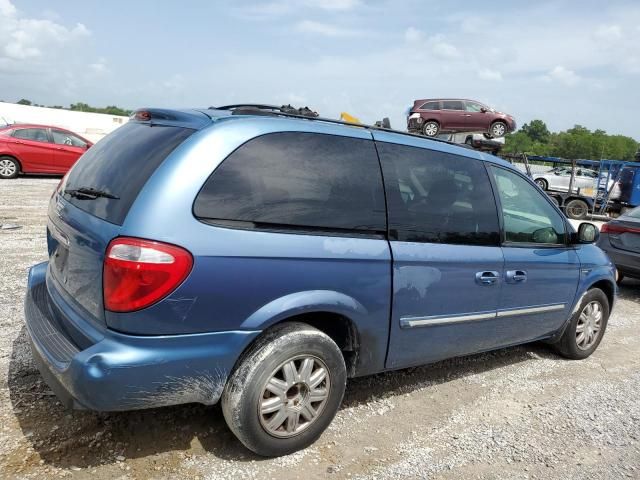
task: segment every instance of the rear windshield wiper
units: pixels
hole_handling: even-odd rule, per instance
[[[100,197],[104,198],[115,199],[121,198],[109,192],[101,190],[96,189],[92,187],[81,187],[77,189],[66,189],[63,193],[71,196],[78,199],[95,199]]]

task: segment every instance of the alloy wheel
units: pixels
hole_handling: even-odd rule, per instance
[[[504,124],[500,123],[495,123],[492,127],[492,135],[495,137],[500,137],[504,135],[506,130]]]
[[[12,160],[6,159],[0,159],[0,176],[5,177],[9,177],[15,175],[17,168],[16,164]]]
[[[258,404],[258,412],[261,425],[270,435],[280,438],[288,438],[299,434],[308,428],[319,417],[327,402],[331,386],[329,370],[324,363],[316,357],[304,355],[289,359],[273,371],[265,385]]]

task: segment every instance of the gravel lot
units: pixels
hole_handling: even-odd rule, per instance
[[[226,427],[219,407],[192,405],[129,413],[109,414],[65,411],[42,381],[31,360],[25,334],[22,304],[28,266],[46,259],[45,230],[47,202],[58,180],[41,177],[0,182],[0,222],[21,224],[19,230],[0,230],[0,465],[0,478],[250,478],[270,479],[323,478],[393,479],[404,478],[481,479],[601,479],[640,478],[640,308],[640,282],[626,280],[599,351],[583,362],[561,360],[543,345],[529,345],[351,381],[348,385],[343,406],[332,426],[315,445],[304,451],[277,459],[262,459],[245,450]]]

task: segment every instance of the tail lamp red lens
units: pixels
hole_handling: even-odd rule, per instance
[[[613,223],[604,223],[601,228],[601,233],[611,233],[615,234],[630,233],[640,233],[640,228],[636,227],[629,227],[624,225]]]
[[[177,246],[154,241],[125,237],[121,237],[113,240],[108,246],[104,262],[103,279],[104,303],[107,310],[118,312],[129,312],[147,307],[157,302],[171,293],[184,281],[191,271],[193,264],[193,256],[186,250]]]

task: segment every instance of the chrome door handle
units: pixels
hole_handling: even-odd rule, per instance
[[[506,281],[509,283],[525,283],[527,279],[527,272],[523,270],[508,270],[505,275]]]
[[[480,285],[488,286],[493,285],[497,283],[499,279],[499,272],[495,271],[482,271],[475,274],[476,283]]]

